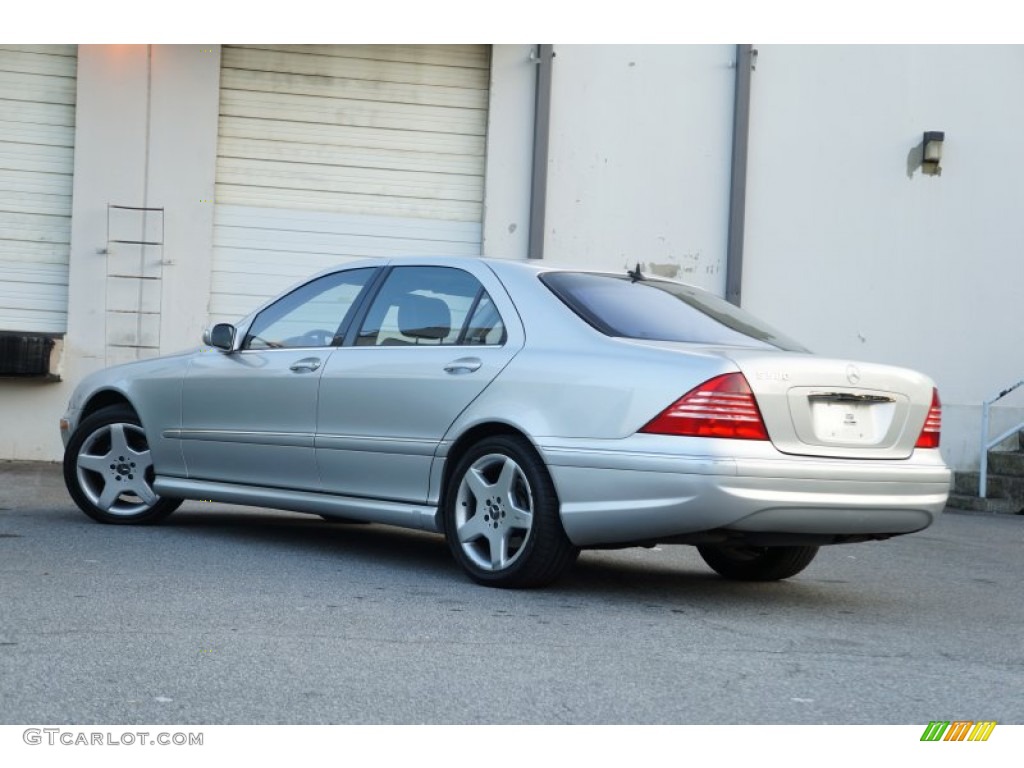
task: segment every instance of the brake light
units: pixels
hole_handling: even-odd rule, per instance
[[[941,403],[937,389],[933,388],[933,394],[932,403],[927,416],[921,433],[915,446],[917,448],[938,448],[940,443],[941,421]]]
[[[671,405],[640,430],[644,433],[689,436],[760,440],[768,440],[768,434],[762,417],[746,378],[738,372],[712,378],[689,392]]]

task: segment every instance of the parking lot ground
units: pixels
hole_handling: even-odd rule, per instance
[[[585,552],[568,577],[543,591],[502,591],[475,586],[456,567],[441,536],[374,525],[343,525],[299,514],[190,502],[158,527],[99,526],[70,502],[54,463],[0,462],[0,723],[214,723],[576,723],[927,724],[930,720],[981,719],[1024,724],[1024,518],[947,513],[925,532],[881,542],[824,548],[809,569],[784,583],[738,584],[716,577],[689,546]]]

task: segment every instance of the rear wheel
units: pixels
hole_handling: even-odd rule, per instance
[[[473,579],[481,584],[498,587],[539,587],[553,582],[571,566],[580,551],[570,543],[561,525],[558,500],[548,471],[529,443],[521,437],[502,435],[483,439],[471,448],[458,462],[447,489],[444,514],[446,537],[454,557]]]
[[[805,569],[817,554],[818,546],[782,546],[768,547],[715,545],[717,546],[699,546],[698,550],[701,556],[710,567],[725,578],[747,581],[771,581],[784,579],[795,575]]]
[[[155,474],[146,435],[136,414],[127,405],[105,407],[83,420],[69,441],[64,455],[63,470],[65,483],[72,498],[83,512],[98,522],[117,524],[143,524],[157,522],[172,513],[182,502],[178,499],[164,499],[156,495],[152,488]]]

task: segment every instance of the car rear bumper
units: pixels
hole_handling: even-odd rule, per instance
[[[562,524],[571,541],[578,546],[608,545],[665,540],[706,531],[730,532],[743,536],[786,534],[798,537],[821,537],[821,541],[881,537],[914,532],[928,527],[946,505],[951,475],[935,451],[918,451],[911,459],[899,461],[819,460],[802,457],[755,458],[688,457],[649,453],[599,451],[549,446],[541,449],[560,497]]]

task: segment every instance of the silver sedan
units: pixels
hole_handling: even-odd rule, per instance
[[[82,380],[61,422],[66,486],[77,505],[97,522],[120,524],[154,523],[166,517],[186,498],[308,512],[334,520],[376,522],[442,533],[454,557],[472,579],[490,586],[525,587],[550,583],[570,567],[581,548],[690,544],[721,576],[745,580],[782,580],[805,569],[822,545],[882,539],[925,529],[945,505],[951,476],[939,453],[941,411],[937,389],[925,375],[901,368],[817,357],[747,313],[704,291],[630,270],[615,275],[480,258],[364,260],[322,273],[257,309],[237,324],[215,324],[197,350],[108,368]]]

